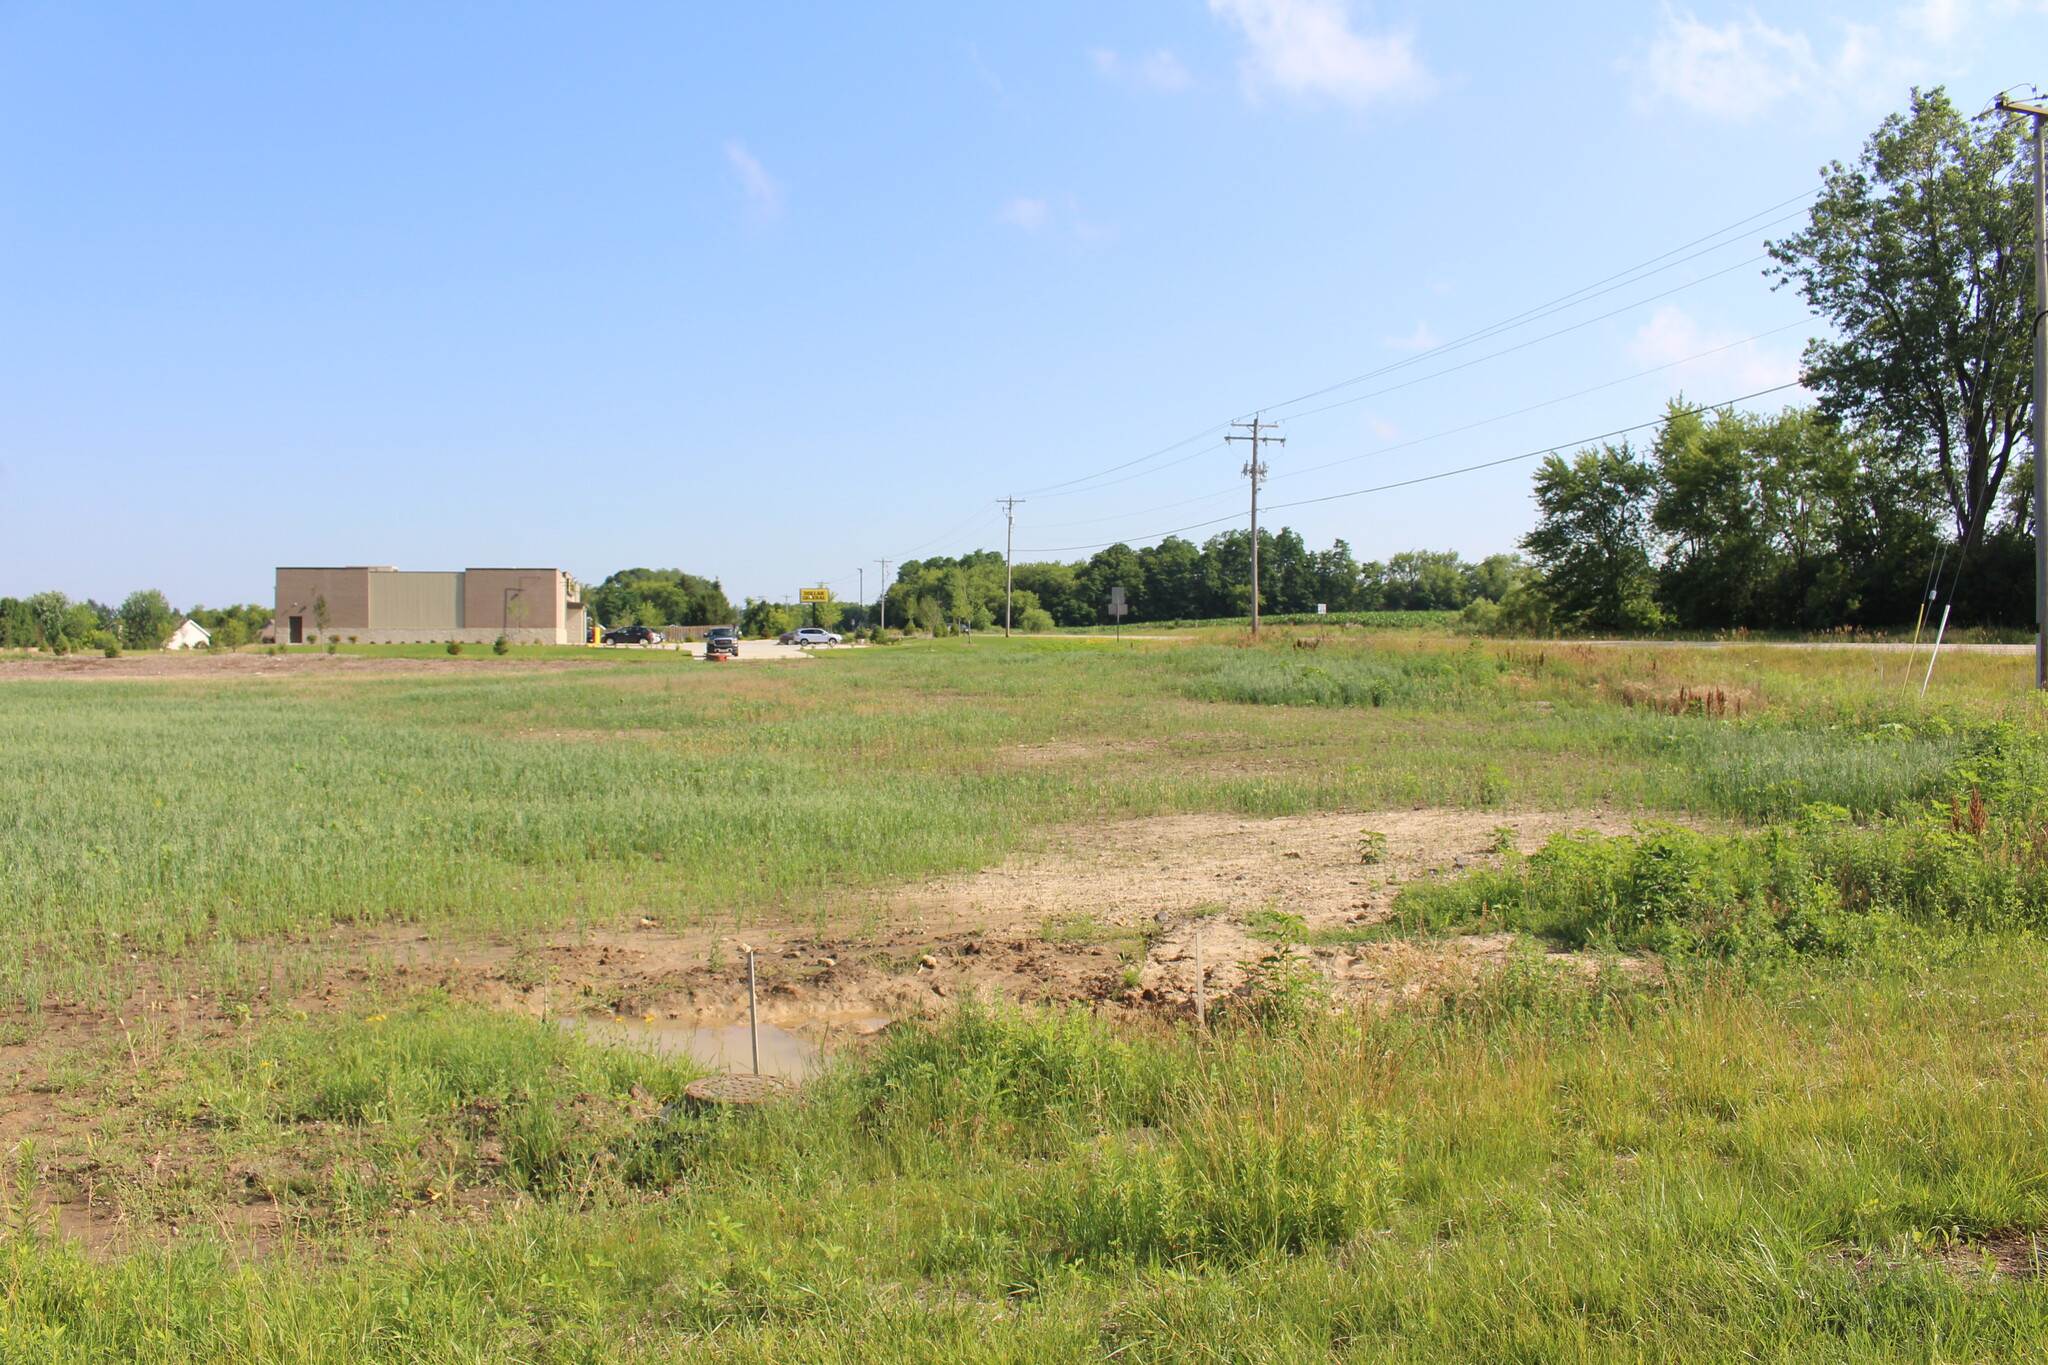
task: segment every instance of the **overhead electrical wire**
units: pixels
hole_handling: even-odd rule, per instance
[[[1320,464],[1272,475],[1268,482],[1278,482],[1365,459],[1386,455],[1520,416],[1703,359],[1807,325],[1806,318],[1656,366],[1643,369],[1621,377],[1507,412]],[[1241,484],[1151,508],[1072,522],[1036,526],[1037,530],[1059,530],[1143,516],[1221,497],[1241,495]]]
[[[1276,412],[1448,354],[1617,291],[1737,243],[1729,234],[1768,228],[1797,216],[1797,212],[1772,219],[1779,211],[1812,197],[1818,191],[1806,191],[1605,277],[1512,316],[1397,361],[1263,408],[1260,412]],[[1291,420],[1298,420],[1460,371],[1567,334],[1717,278],[1768,258],[1757,255],[1684,283],[1636,299],[1620,307],[1545,334],[1368,393],[1351,395],[1330,404],[1289,415]],[[1024,490],[1026,496],[1038,498],[1062,497],[1089,492],[1159,473],[1219,448],[1213,444],[1190,452],[1166,464],[1147,469],[1136,468],[1229,429],[1230,422],[1220,422],[1173,443],[1127,461],[1075,478]],[[1794,323],[1676,361],[1512,412],[1378,450],[1364,452],[1277,477],[1292,477],[1409,447],[1517,416],[1776,334],[1800,323]],[[993,516],[993,509],[986,509],[908,552],[903,558],[915,558],[933,546],[977,528]],[[1135,539],[1149,540],[1234,519],[1226,516]],[[1231,489],[1170,503],[1152,510],[1164,510],[1218,498],[1236,490]],[[1463,469],[1383,486],[1393,488],[1469,471]],[[1475,470],[1534,456],[1526,454],[1467,468]],[[1027,553],[1053,553],[1102,547],[1098,545],[1031,551]],[[1273,505],[1277,508],[1329,500],[1321,498]],[[1746,397],[1759,396],[1797,385],[1781,385]],[[1651,422],[1619,430],[1624,433],[1657,423]],[[1117,480],[1104,477],[1135,469]],[[1069,522],[1060,525],[1077,526],[1091,522]]]
[[[1665,424],[1671,414],[1667,412],[1659,417],[1596,434],[1543,446],[1529,451],[1427,475],[1349,491],[1268,505],[1268,510],[1276,511],[1400,488],[1539,457],[1569,446],[1581,446]],[[1153,540],[1239,519],[1235,513],[1175,528],[1093,544],[1034,548],[1019,552],[1027,554],[1055,554],[1094,550],[1118,543]],[[1796,380],[1711,404],[1699,405],[1687,411],[1706,412],[1800,386]]]
[[[1755,222],[1812,196],[1819,191],[1807,191],[1742,218],[1684,244],[1515,315],[1396,362],[1257,410],[1263,412],[1274,412],[1454,351],[1621,288],[1736,243],[1732,240],[1718,242],[1679,260],[1667,259],[1719,238],[1745,230],[1756,230]],[[1027,496],[1065,496],[1069,489],[1159,458],[1228,428],[1229,422],[1221,422],[1146,454],[1094,472],[1024,491]],[[1662,292],[1637,300],[1631,308],[1666,296]],[[1754,257],[1717,273],[1718,275],[1765,258]],[[1757,226],[1767,228],[1797,215],[1793,214]],[[1689,287],[1696,280],[1668,292]]]

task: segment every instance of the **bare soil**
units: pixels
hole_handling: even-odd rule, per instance
[[[1499,861],[1502,829],[1525,851],[1561,830],[1627,831],[1621,813],[1426,809],[1262,820],[1192,814],[1067,829],[1045,847],[976,873],[850,896],[831,924],[756,923],[742,929],[638,923],[509,939],[448,938],[416,928],[335,928],[293,947],[296,956],[311,948],[328,965],[294,991],[277,975],[231,999],[179,986],[179,963],[162,964],[161,983],[109,1014],[53,1002],[37,1018],[0,1018],[0,1222],[49,1226],[104,1255],[203,1226],[260,1255],[298,1235],[271,1191],[290,1184],[291,1172],[239,1169],[202,1125],[165,1120],[150,1097],[162,1056],[179,1045],[234,1046],[252,1024],[283,1007],[317,1018],[428,989],[511,1013],[722,1027],[746,1018],[745,948],[756,949],[762,1019],[826,1050],[861,1046],[883,1021],[938,1015],[972,992],[985,999],[1082,1004],[1111,1014],[1190,1016],[1200,959],[1209,1001],[1222,1005],[1264,961],[1292,959],[1323,978],[1337,1003],[1367,1008],[1467,987],[1503,956],[1513,936],[1319,943],[1316,938],[1383,920],[1402,885]],[[510,1190],[479,1189],[427,1213],[476,1215]],[[1364,832],[1385,835],[1380,862],[1360,862]],[[301,1160],[318,1165],[328,1140],[309,1132]],[[26,1162],[34,1192],[26,1201],[10,1193]]]

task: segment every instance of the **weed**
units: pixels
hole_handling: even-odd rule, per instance
[[[1388,840],[1384,832],[1373,830],[1363,830],[1357,840],[1358,862],[1363,865],[1379,865],[1384,863],[1387,854]]]

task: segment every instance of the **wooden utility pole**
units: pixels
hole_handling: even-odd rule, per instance
[[[1269,470],[1261,459],[1262,443],[1285,444],[1285,438],[1262,433],[1272,430],[1278,424],[1265,424],[1258,415],[1250,422],[1233,422],[1231,426],[1247,429],[1248,435],[1229,434],[1226,441],[1250,441],[1251,457],[1241,471],[1250,481],[1251,594],[1250,621],[1251,635],[1257,637],[1260,627],[1259,544],[1257,513],[1258,491]]]
[[[2034,286],[2030,334],[2033,342],[2032,429],[2035,480],[2033,497],[2036,550],[2035,600],[2037,621],[2036,688],[2048,690],[2048,165],[2044,165],[2044,122],[2048,122],[2048,100],[2016,100],[2000,95],[1996,106],[2001,112],[2026,114],[2032,117]]]
[[[886,559],[877,559],[881,569],[881,585],[880,590],[878,630],[886,629],[886,595],[888,587],[887,569],[890,562]]]
[[[1007,639],[1011,634],[1012,560],[1014,533],[1014,506],[1026,500],[1012,496],[996,500],[1005,505],[1007,522],[1006,533],[1006,555],[1004,632]]]

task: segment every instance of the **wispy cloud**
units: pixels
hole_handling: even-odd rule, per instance
[[[1432,349],[1442,344],[1442,340],[1429,326],[1426,321],[1420,321],[1412,333],[1405,336],[1390,336],[1383,338],[1383,345],[1393,349],[1419,352]]]
[[[1673,105],[1713,117],[1737,121],[1755,120],[1784,105],[1859,106],[1896,93],[1897,86],[1949,79],[1956,73],[1959,47],[1977,0],[1920,0],[1886,14],[1871,14],[1869,23],[1842,23],[1829,40],[1818,40],[1799,28],[1774,26],[1752,10],[1718,24],[1701,20],[1693,11],[1667,6],[1649,42],[1623,64],[1636,77],[1638,103],[1646,107]],[[2035,0],[1991,0],[1991,10]]]
[[[1032,234],[1086,241],[1113,240],[1116,234],[1113,228],[1083,219],[1078,203],[1069,195],[1055,202],[1047,199],[1020,196],[1007,201],[997,212],[997,219]]]
[[[726,143],[724,149],[729,163],[737,177],[746,198],[749,215],[758,223],[767,224],[779,220],[785,208],[786,190],[741,143],[735,141]]]
[[[1002,221],[1019,227],[1029,232],[1037,232],[1044,229],[1049,219],[1049,207],[1045,200],[1026,197],[1019,197],[1011,200],[999,211],[998,218]]]
[[[1428,95],[1437,83],[1415,52],[1413,29],[1397,28],[1376,34],[1354,30],[1348,0],[1209,0],[1210,11],[1241,31],[1249,47],[1240,67],[1247,93],[1255,98],[1269,90],[1296,96],[1327,96],[1355,105]]]
[[[1710,331],[1679,306],[1666,303],[1639,329],[1630,346],[1630,356],[1641,370],[1676,365],[1678,382],[1703,390],[1691,396],[1709,401],[1798,380],[1800,367],[1796,353],[1768,349],[1758,342],[1741,340],[1741,333]]]
[[[982,58],[977,44],[970,43],[967,47],[968,55],[977,79],[999,94],[1004,92],[1004,86],[1000,78],[987,64]]]
[[[1106,78],[1126,80],[1160,90],[1175,91],[1184,89],[1192,85],[1192,77],[1171,50],[1161,49],[1147,56],[1136,58],[1126,58],[1113,49],[1088,49],[1087,56],[1097,71]]]

